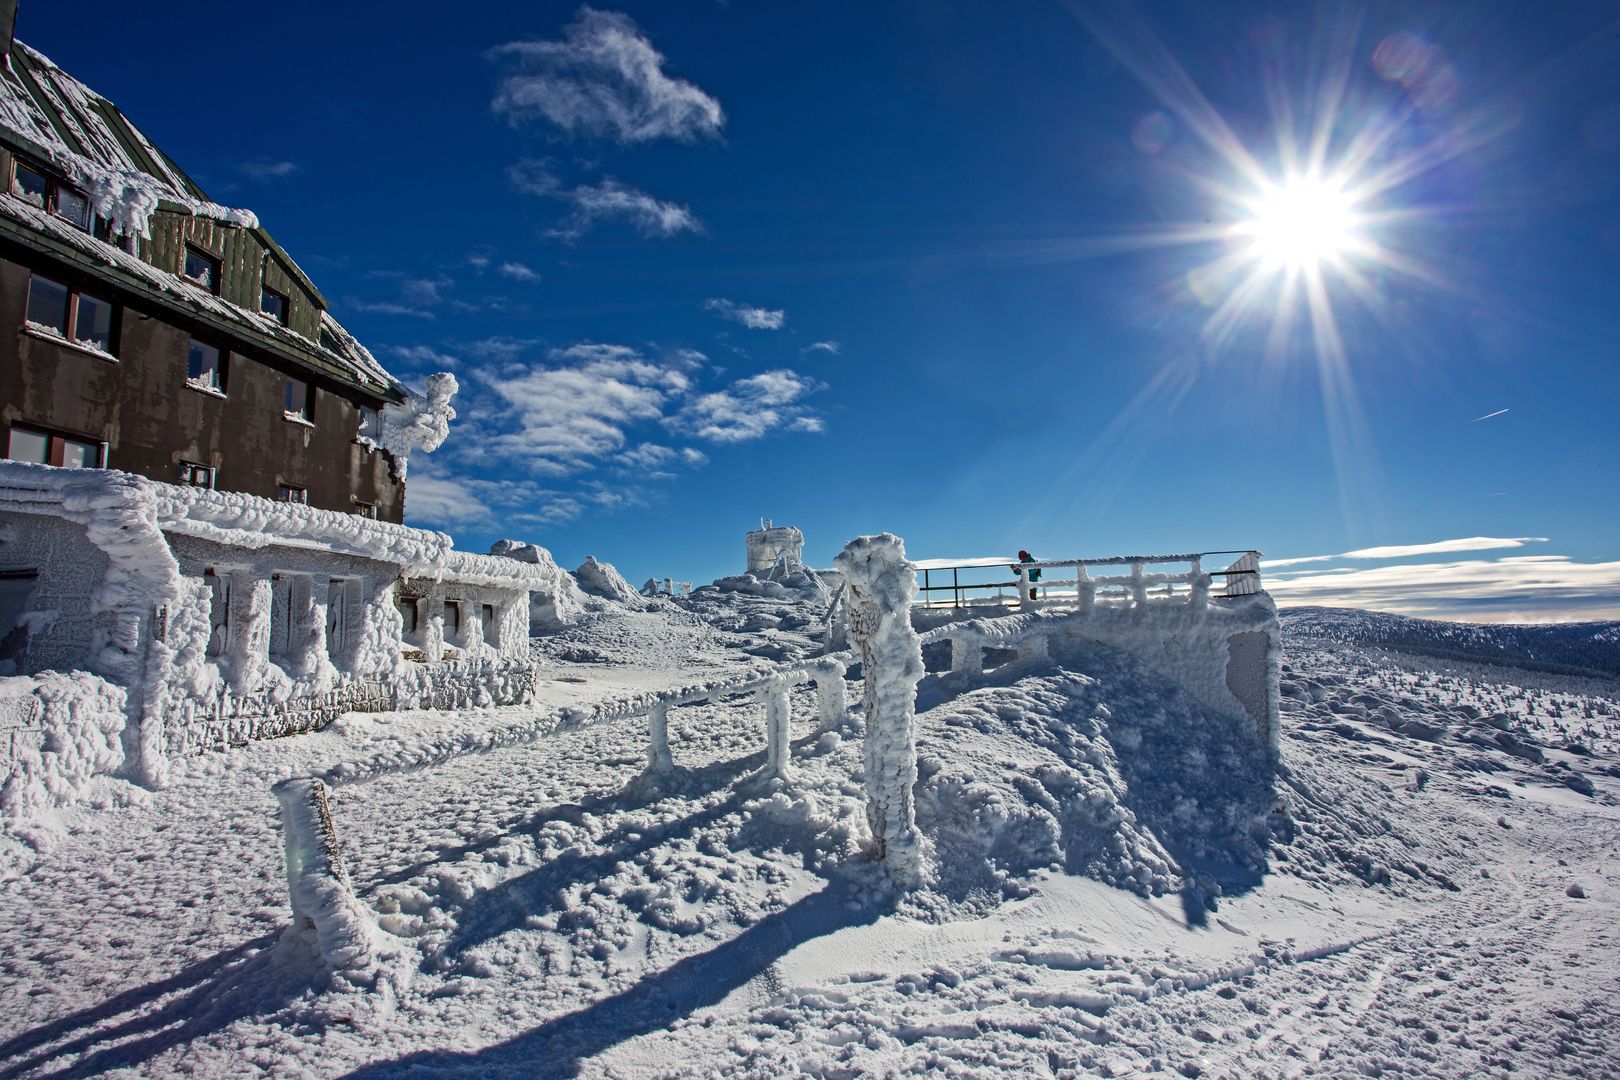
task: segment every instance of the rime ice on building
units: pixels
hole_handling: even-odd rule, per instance
[[[792,526],[774,526],[769,519],[763,519],[760,528],[747,533],[747,573],[759,575],[773,580],[804,569],[802,557],[804,538],[801,530]]]

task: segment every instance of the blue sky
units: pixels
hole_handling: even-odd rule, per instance
[[[982,556],[1027,548],[1044,557],[1255,547],[1292,563],[1272,573],[1282,596],[1458,617],[1620,617],[1620,11],[1610,2],[1548,5],[840,4],[471,5],[281,5],[272,10],[167,3],[158,19],[91,2],[68,23],[25,1],[18,34],[118,104],[220,201],[252,208],[319,284],[347,325],[403,378],[450,368],[463,385],[450,442],[412,465],[407,517],[481,551],[499,535],[541,542],[569,566],[594,553],[638,582],[653,574],[701,582],[742,568],[743,533],[763,515],[804,528],[810,561],[824,565],[848,537],[884,529],[904,536],[914,557]],[[1297,190],[1315,132],[1323,132],[1319,185],[1349,193],[1348,226],[1323,263],[1286,264],[1256,250],[1255,221],[1275,222],[1262,184]]]

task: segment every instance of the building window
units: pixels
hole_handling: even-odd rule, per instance
[[[70,468],[94,468],[105,467],[103,444],[55,432],[14,426],[10,430],[7,455],[9,459]]]
[[[313,424],[313,407],[314,391],[307,382],[289,376],[286,380],[284,399],[284,410],[287,418]]]
[[[183,461],[179,463],[179,482],[184,485],[195,486],[211,489],[215,488],[215,471],[213,467],[191,462]]]
[[[462,632],[462,602],[453,600],[447,600],[444,605],[446,622],[447,636],[449,640],[459,642]]]
[[[13,194],[34,206],[47,210],[78,228],[87,231],[91,229],[93,218],[89,201],[85,194],[72,186],[48,176],[40,169],[16,160],[10,189]]]
[[[496,607],[491,604],[482,604],[483,623],[482,632],[485,643],[493,647],[499,647],[499,628],[496,617]]]
[[[419,622],[419,609],[416,597],[401,595],[396,598],[396,604],[403,622],[403,633],[407,635],[414,635],[418,632]]]
[[[277,501],[302,504],[308,504],[308,497],[307,488],[283,484],[278,486]]]
[[[365,518],[374,520],[378,519],[378,509],[376,503],[366,502],[356,500],[354,505],[356,514]]]
[[[194,283],[216,294],[220,292],[220,261],[211,255],[187,245],[185,249],[183,276]]]
[[[44,209],[47,203],[49,188],[49,180],[44,174],[19,160],[15,164],[11,190],[12,194],[39,208]]]
[[[65,285],[35,274],[30,279],[26,319],[29,323],[54,330],[66,338],[69,326],[68,318],[71,305],[71,292]]]
[[[286,325],[288,321],[288,297],[267,287],[262,287],[261,292],[261,312],[270,315],[280,323]]]
[[[192,339],[188,347],[188,384],[196,388],[223,395],[226,388],[227,354],[210,344]]]
[[[111,303],[88,294],[69,289],[65,284],[31,273],[26,313],[27,322],[51,331],[69,340],[109,354],[112,350],[114,308]]]
[[[372,406],[362,404],[358,406],[359,416],[358,437],[380,444],[382,432],[381,417],[380,410]]]

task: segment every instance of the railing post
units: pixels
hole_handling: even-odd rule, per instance
[[[1030,573],[1028,566],[1020,565],[1018,571],[1020,583],[1019,600],[1020,609],[1026,611],[1032,610],[1035,606],[1031,588]]]
[[[281,806],[288,888],[293,915],[293,933],[312,946],[325,964],[336,969],[364,969],[372,963],[372,921],[355,894],[342,860],[331,816],[327,785],[317,778],[283,780],[272,788]]]
[[[951,651],[951,673],[956,674],[978,675],[983,673],[983,656],[982,645],[976,634],[961,632],[950,637]]]
[[[668,714],[670,706],[667,702],[659,701],[650,706],[647,712],[648,728],[647,773],[665,775],[673,772],[673,762],[668,740]]]
[[[786,680],[780,677],[771,680],[759,694],[764,708],[767,739],[767,757],[764,773],[771,778],[787,779],[790,753],[790,729],[791,709]]]
[[[1190,600],[1190,606],[1196,611],[1207,610],[1209,595],[1210,577],[1202,572],[1201,558],[1195,557],[1192,561],[1192,569],[1189,579],[1191,587]]]
[[[1077,564],[1077,580],[1076,584],[1077,594],[1078,612],[1083,614],[1089,612],[1093,606],[1095,597],[1095,587],[1089,578],[1086,567],[1082,564]]]
[[[841,662],[832,661],[823,668],[819,668],[812,673],[818,690],[819,712],[818,734],[838,730],[846,720],[848,713],[848,705],[844,677],[846,668]]]
[[[1144,609],[1149,603],[1143,572],[1143,563],[1139,561],[1131,562],[1131,589],[1135,608]]]

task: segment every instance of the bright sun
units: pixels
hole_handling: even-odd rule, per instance
[[[1249,217],[1234,228],[1234,233],[1250,240],[1249,254],[1266,268],[1291,272],[1314,272],[1325,264],[1337,264],[1360,245],[1355,200],[1337,183],[1315,176],[1294,176],[1277,183],[1265,183],[1247,206]]]

